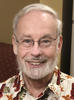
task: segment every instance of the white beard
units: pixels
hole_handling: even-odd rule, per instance
[[[21,71],[28,77],[32,79],[39,80],[37,79],[42,79],[43,78],[52,72],[53,72],[56,65],[56,59],[57,61],[56,56],[53,62],[52,60],[48,62],[43,66],[39,68],[28,68],[25,63],[25,61],[23,61],[17,58],[18,66],[19,71]],[[22,62],[21,63],[21,61],[22,61]]]

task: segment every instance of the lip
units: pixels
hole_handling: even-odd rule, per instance
[[[44,66],[45,62],[46,61],[40,62],[36,62],[38,61],[34,62],[33,61],[31,62],[32,61],[27,61],[26,64],[31,68],[39,68],[43,66]]]

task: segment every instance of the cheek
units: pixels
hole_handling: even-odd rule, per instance
[[[54,58],[56,55],[56,48],[55,47],[53,48],[51,47],[50,49],[46,50],[45,55],[49,57],[47,58],[52,58],[50,57]]]
[[[23,49],[23,48],[18,47],[17,56],[21,58],[23,58],[28,55],[28,51]]]

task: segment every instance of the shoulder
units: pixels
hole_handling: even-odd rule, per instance
[[[5,81],[1,83],[0,84],[0,89],[3,85],[3,87],[7,86],[11,87],[11,86],[14,82],[14,81],[16,78],[16,76],[14,76]]]
[[[4,98],[7,100],[6,98],[7,96],[12,94],[13,92],[14,83],[16,79],[17,76],[14,76],[5,81],[1,83],[0,84],[0,98],[1,98],[3,99],[1,100],[5,100],[2,98]]]
[[[74,83],[74,77],[71,76],[62,72],[61,73],[60,75],[61,83],[65,82],[69,83],[67,82]]]
[[[55,73],[57,77],[58,81],[60,81],[61,84],[64,84],[66,81],[67,85],[69,83],[67,82],[74,83],[74,77],[71,76],[65,73],[61,72],[57,66],[56,65],[55,72]]]
[[[57,78],[57,82],[58,80],[61,85],[62,83],[62,85],[67,83],[68,85],[73,84],[72,83],[74,83],[74,77],[71,76],[60,71],[58,67],[56,66],[55,70],[55,74]],[[71,84],[68,84],[68,83],[69,81],[69,83]]]
[[[74,77],[71,76],[61,72],[60,79],[60,85],[61,93],[64,97],[67,96],[72,97],[74,92]]]

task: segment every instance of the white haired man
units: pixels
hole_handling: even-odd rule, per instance
[[[14,55],[15,53],[16,57],[18,63],[19,75],[14,76],[6,81],[0,84],[0,100],[69,100],[73,99],[74,100],[74,78],[61,72],[60,71],[57,66],[57,57],[60,52],[61,52],[62,44],[62,37],[61,33],[62,27],[61,22],[58,18],[56,12],[49,7],[45,5],[41,4],[32,4],[23,8],[15,17],[13,21],[13,31],[12,40]]]

